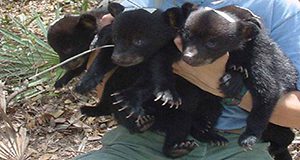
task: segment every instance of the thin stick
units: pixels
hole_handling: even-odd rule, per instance
[[[97,50],[104,48],[114,47],[114,45],[106,45],[99,47],[85,51],[81,53],[66,60],[62,62],[47,69],[29,78],[29,80],[31,80],[39,76],[55,69],[75,59],[91,52]]]
[[[0,106],[3,110],[5,112],[7,107],[6,96],[4,89],[5,85],[5,84],[1,79],[0,81]]]
[[[29,86],[28,87],[29,83],[28,80],[25,80],[25,81],[21,87],[17,90],[13,92],[13,93],[8,96],[7,97],[6,104],[10,104],[8,103],[19,94],[27,90]]]
[[[0,102],[1,102],[0,106],[1,104],[0,109],[0,115],[3,120],[10,126],[13,132],[16,132],[10,120],[6,114],[4,110],[7,106],[6,97],[4,91],[4,84],[5,86],[4,82],[0,81]]]

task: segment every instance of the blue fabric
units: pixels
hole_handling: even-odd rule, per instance
[[[196,3],[204,7],[219,8],[228,5],[235,5],[247,8],[251,10],[255,14],[261,17],[266,28],[268,32],[274,41],[277,42],[281,49],[283,50],[296,66],[298,72],[300,72],[300,7],[300,3],[296,0],[238,0],[189,0],[189,2]],[[223,113],[219,119],[216,128],[221,129],[235,129],[243,127],[246,125],[246,121],[247,113],[238,107],[236,106],[224,106],[224,110]],[[165,9],[183,4],[187,0],[160,0],[162,1],[154,0],[134,0],[134,3],[138,4],[144,7]],[[122,3],[126,6],[132,6],[131,2],[125,1]],[[297,84],[298,89],[300,89],[300,75]],[[292,26],[293,28],[289,27]]]

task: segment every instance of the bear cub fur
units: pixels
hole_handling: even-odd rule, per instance
[[[61,62],[76,55],[89,49],[91,43],[98,30],[100,29],[98,26],[98,20],[104,15],[108,13],[103,7],[101,7],[79,15],[66,15],[62,18],[58,20],[49,27],[47,35],[47,42],[54,50],[59,56]],[[86,68],[87,63],[88,59],[88,55],[85,55],[74,60],[62,66],[67,71],[61,78],[57,80],[55,84],[55,88],[61,88],[69,82],[73,78],[80,75]]]
[[[239,70],[245,74],[244,83],[247,88],[250,92],[253,98],[253,107],[247,119],[247,124],[246,129],[239,138],[239,144],[247,149],[251,148],[262,135],[267,126],[274,107],[281,96],[290,91],[296,90],[297,72],[294,66],[288,57],[282,52],[278,46],[268,35],[258,17],[253,14],[241,15],[234,12],[227,12],[221,9],[217,10],[209,8],[202,8],[192,12],[185,22],[185,35],[183,39],[184,47],[184,55],[183,59],[189,64],[193,66],[197,66],[211,63],[229,51],[230,56],[226,66],[226,71]],[[294,136],[291,130],[280,126],[276,127],[272,127],[275,134],[268,134],[273,136],[272,140],[278,141],[278,137],[285,139],[278,142],[289,141],[290,143]],[[280,133],[287,133],[288,137],[286,138]],[[285,130],[283,132],[275,132]],[[287,152],[286,146],[284,146]]]
[[[195,141],[187,140],[187,136],[190,134],[198,140],[222,145],[226,143],[226,139],[218,135],[212,128],[221,112],[223,106],[218,102],[220,98],[201,90],[180,77],[173,75],[171,66],[173,62],[180,59],[181,54],[173,42],[176,35],[176,30],[169,25],[170,14],[180,16],[181,8],[173,8],[165,12],[158,11],[151,13],[141,9],[117,14],[112,25],[112,35],[115,46],[112,56],[112,61],[121,66],[117,70],[107,82],[105,89],[100,102],[96,108],[87,107],[81,108],[82,113],[91,116],[97,116],[111,112],[113,112],[118,122],[132,129],[138,127],[137,131],[143,131],[149,128],[165,132],[166,138],[163,148],[164,153],[168,156],[173,158],[182,156],[188,153],[196,147]],[[151,94],[156,83],[166,76],[168,79],[170,75],[171,80],[166,81],[172,84],[174,88],[179,90],[180,95],[182,99],[182,106],[178,109],[172,109],[165,107],[161,107],[161,103],[153,101],[155,94]],[[132,108],[128,107],[127,101],[123,100],[125,95],[131,101],[138,101],[137,106],[141,108],[146,116],[137,115],[136,117],[131,115]],[[148,116],[155,118],[154,122]],[[99,69],[101,66],[94,65]],[[179,130],[177,126],[182,126]],[[138,121],[136,124],[133,120]],[[136,98],[143,97],[143,99]],[[122,92],[113,93],[118,91]],[[124,88],[126,93],[124,94]],[[133,91],[133,94],[129,93]]]

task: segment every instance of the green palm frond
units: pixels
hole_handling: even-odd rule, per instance
[[[59,57],[45,41],[47,33],[47,27],[44,23],[41,18],[38,14],[34,14],[33,16],[29,17],[24,21],[20,21],[20,20],[11,16],[10,19],[13,25],[14,30],[12,31],[8,29],[0,28],[0,32],[3,36],[0,43],[0,79],[4,80],[7,83],[12,85],[17,84],[22,81],[58,63],[59,63]],[[40,84],[44,82],[53,83],[54,81],[63,71],[61,68],[43,75],[36,80],[30,81],[31,86]],[[35,33],[29,29],[28,25],[35,26],[41,32],[41,36]]]

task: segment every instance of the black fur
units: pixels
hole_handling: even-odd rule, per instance
[[[262,136],[262,140],[265,142],[270,142],[269,151],[269,153],[273,156],[275,160],[292,160],[292,158],[287,147],[291,144],[294,139],[295,135],[295,133],[289,128],[280,126],[270,123],[267,128],[264,132]]]
[[[199,141],[223,145],[228,141],[217,134],[212,128],[221,112],[222,107],[218,101],[215,101],[216,97],[206,92],[201,91],[199,88],[191,84],[182,78],[177,76],[175,79],[176,88],[181,96],[183,101],[183,107],[177,110],[166,107],[162,107],[161,104],[150,99],[142,104],[146,115],[155,116],[154,124],[152,125],[153,121],[151,121],[146,124],[151,123],[147,128],[151,126],[152,130],[162,131],[166,133],[166,138],[163,149],[164,153],[168,156],[173,158],[185,155],[192,150],[196,146],[192,140],[188,140],[185,138],[190,134]],[[81,109],[82,113],[91,116],[96,116],[114,113],[115,117],[119,124],[123,125],[129,129],[132,133],[137,132],[141,132],[141,128],[137,126],[136,118],[132,116],[126,119],[127,114],[131,111],[128,108],[123,111],[117,111],[123,106],[117,105],[110,105],[114,102],[114,98],[110,96],[113,92],[131,86],[135,81],[142,71],[133,65],[133,67],[121,68],[117,69],[115,73],[109,79],[106,84],[100,103],[96,107],[85,107]],[[190,143],[192,145],[184,146],[180,149],[179,147],[181,143],[187,144]],[[208,105],[202,105],[204,104],[210,104]]]
[[[172,70],[171,66],[173,62],[180,58],[174,53],[169,53],[169,49],[168,46],[173,45],[173,40],[176,35],[176,31],[168,25],[165,20],[162,12],[158,10],[153,13],[150,13],[142,9],[138,10],[125,12],[116,16],[113,25],[113,40],[115,44],[114,51],[112,55],[112,59],[115,64],[125,67],[136,65],[138,67],[142,70],[145,70],[141,74],[136,83],[129,88],[122,91],[119,93],[121,94],[115,97],[124,101],[123,105],[129,105],[136,114],[142,114],[142,111],[138,112],[141,102],[147,100],[149,96],[148,92],[154,92],[154,95],[161,94],[165,101],[172,103],[180,103],[179,97],[174,87]],[[155,87],[145,91],[146,94],[140,93],[146,84]],[[136,97],[138,97],[136,101]]]
[[[92,64],[75,88],[75,91],[82,94],[87,92],[91,90],[97,86],[102,80],[105,74],[112,70],[112,69],[116,67],[116,65],[112,63],[111,58],[113,50],[113,48],[104,48],[99,51],[99,52],[94,60]],[[102,28],[97,34],[92,44],[91,43],[91,48],[98,47],[105,45],[113,44],[112,41],[112,34],[111,25],[107,25]]]
[[[201,141],[224,144],[228,140],[216,134],[212,128],[221,112],[222,106],[219,102],[220,98],[203,91],[179,77],[173,75],[171,67],[172,63],[180,59],[181,54],[173,42],[173,40],[176,35],[176,30],[170,26],[168,21],[171,13],[175,13],[181,8],[173,8],[171,12],[165,12],[157,11],[151,14],[143,10],[137,10],[125,12],[117,15],[113,23],[112,33],[115,46],[112,58],[115,63],[125,67],[120,67],[107,82],[101,101],[96,108],[91,108],[83,107],[81,112],[89,116],[97,116],[113,112],[118,122],[128,128],[133,132],[138,132],[143,131],[150,127],[155,130],[160,130],[166,132],[166,140],[164,144],[163,150],[166,155],[170,157],[178,157],[187,154],[196,146],[194,142],[186,139],[189,134]],[[183,101],[181,109],[170,109],[167,107],[162,107],[160,103],[152,101],[155,97],[151,93],[157,88],[166,85],[171,88],[178,89]],[[140,125],[141,119],[147,118],[148,115],[156,117],[152,127],[153,119],[144,125]],[[142,112],[146,115],[141,118],[141,114],[131,115],[131,111],[138,112]],[[121,91],[117,96],[111,97],[111,93]],[[96,69],[102,67],[95,65]],[[113,103],[117,104],[114,106],[110,105]],[[179,130],[177,126],[181,126]],[[127,116],[128,112],[130,116]]]
[[[61,61],[73,56],[83,51],[88,49],[87,44],[91,43],[91,36],[80,37],[76,29],[75,29],[79,22],[80,16],[67,16],[60,20],[49,29],[48,36],[48,42],[60,56]],[[152,125],[153,121],[151,118],[142,124],[143,126],[138,127],[136,122],[136,117],[125,118],[129,112],[118,112],[116,107],[108,108],[114,100],[109,95],[111,92],[125,88],[132,85],[119,86],[124,80],[118,71],[111,83],[118,86],[108,87],[105,91],[104,96],[106,100],[98,104],[96,108],[91,108],[83,107],[82,111],[88,115],[92,116],[96,116],[104,114],[109,114],[112,112],[117,113],[116,116],[119,121],[124,125],[128,127],[131,131],[136,132],[144,131]],[[276,127],[268,127],[268,131],[264,132],[263,139],[271,142],[270,152],[275,155],[275,159],[281,159],[281,157],[289,157],[286,146],[291,143],[291,142],[295,134],[289,129],[280,127],[273,125]],[[104,72],[98,72],[98,66],[101,66],[102,62],[110,62],[110,57],[112,53],[111,49],[107,49],[107,51],[103,51],[100,56],[96,58],[96,63],[87,74],[91,77],[90,81],[84,82],[90,86],[83,89],[83,91],[78,91],[83,93],[93,88],[101,81]],[[69,66],[70,70],[59,80],[57,82],[55,86],[59,88],[68,83],[68,81],[82,72],[85,68],[87,58],[85,57],[82,62],[72,65]],[[232,6],[228,6],[221,9],[232,13],[242,19],[247,18],[252,15],[245,11]],[[98,36],[107,36],[98,39],[101,39],[96,46],[99,46],[103,44],[110,44],[111,34],[111,26],[109,26],[100,33],[98,33]],[[105,12],[94,11],[89,13],[97,17],[101,17]],[[285,135],[288,133],[289,136],[279,136],[287,138],[278,140],[278,131],[281,135]],[[228,93],[232,93],[234,90],[238,91],[241,89],[229,89]],[[80,67],[74,70],[74,66],[78,64],[83,64]],[[123,73],[124,79],[128,79],[128,74]],[[87,31],[90,30],[87,35],[93,34],[90,29],[83,29]],[[80,41],[75,43],[73,39],[80,39]],[[155,103],[157,109],[161,109],[159,105]],[[203,122],[200,127],[207,126]],[[84,83],[80,82],[77,87]],[[187,9],[186,15],[190,12]],[[215,119],[212,116],[211,122]],[[78,45],[78,43],[84,44],[86,45]],[[216,115],[218,115],[218,110],[216,110]],[[139,73],[134,71],[132,74]],[[92,75],[91,73],[95,73],[97,75]],[[149,108],[153,111],[153,107]],[[149,104],[154,102],[149,101]],[[90,20],[93,18],[87,18]],[[234,81],[237,78],[233,78]],[[207,123],[207,120],[203,121]],[[202,135],[198,137],[204,137]],[[112,64],[111,62],[108,66]],[[194,101],[195,99],[190,100]]]
[[[180,104],[180,99],[174,87],[172,70],[171,65],[180,58],[180,54],[168,54],[168,46],[174,46],[173,39],[176,35],[176,30],[171,28],[171,27],[166,21],[169,15],[162,15],[162,11],[157,11],[152,14],[142,9],[126,12],[119,14],[125,8],[115,3],[110,3],[108,9],[112,12],[111,14],[116,16],[112,26],[114,31],[111,36],[108,32],[103,34],[99,32],[98,37],[102,35],[107,35],[99,39],[107,38],[108,40],[112,36],[115,46],[114,51],[111,56],[113,62],[119,66],[126,67],[134,65],[144,71],[134,84],[128,88],[122,90],[119,94],[115,96],[116,101],[122,101],[122,105],[131,107],[134,114],[143,115],[143,110],[140,106],[143,101],[147,100],[150,96],[149,92],[153,92],[156,94],[161,94],[163,99],[167,102]],[[110,54],[105,54],[105,59],[100,57],[103,53],[96,58],[97,59],[76,88],[79,93],[84,93],[94,88],[101,80],[106,72],[114,66],[109,59]],[[149,84],[155,87],[154,88],[142,89]],[[109,26],[107,30],[111,31],[111,26]],[[182,16],[177,19],[182,21]],[[176,8],[176,11],[180,11],[180,8]],[[103,63],[107,64],[100,64],[101,58]],[[97,46],[99,46],[99,41],[97,41]],[[177,15],[182,15],[178,13]]]
[[[109,13],[105,9],[99,8],[80,15],[66,15],[50,26],[48,31],[47,38],[49,44],[59,56],[61,62],[78,54],[89,49],[90,44],[98,30],[98,21],[103,15]],[[76,59],[68,63],[63,66],[67,71],[60,79],[55,82],[55,88],[60,88],[67,84],[70,80],[79,75],[85,70],[87,65],[88,55]]]
[[[247,120],[247,126],[245,131],[240,137],[239,144],[246,148],[250,148],[255,143],[257,138],[261,138],[263,131],[267,128],[272,111],[278,100],[283,94],[296,89],[297,71],[289,59],[280,49],[277,45],[267,34],[258,18],[248,11],[250,16],[240,17],[239,13],[231,12],[227,12],[228,16],[235,20],[235,22],[230,22],[223,17],[214,10],[208,10],[200,9],[190,14],[185,24],[186,34],[188,38],[184,38],[184,60],[191,65],[196,66],[210,63],[226,53],[228,50],[230,57],[226,66],[226,71],[231,71],[232,65],[241,66],[244,70],[246,69],[249,77],[244,79],[244,83],[252,95],[253,99],[253,107]],[[293,133],[288,129],[279,126],[266,132],[274,132],[273,140],[277,142],[274,137],[286,139],[282,141],[290,143],[293,138]],[[279,141],[286,149],[287,145]],[[288,133],[288,138],[284,133]],[[223,10],[225,9],[220,9],[219,12]]]

